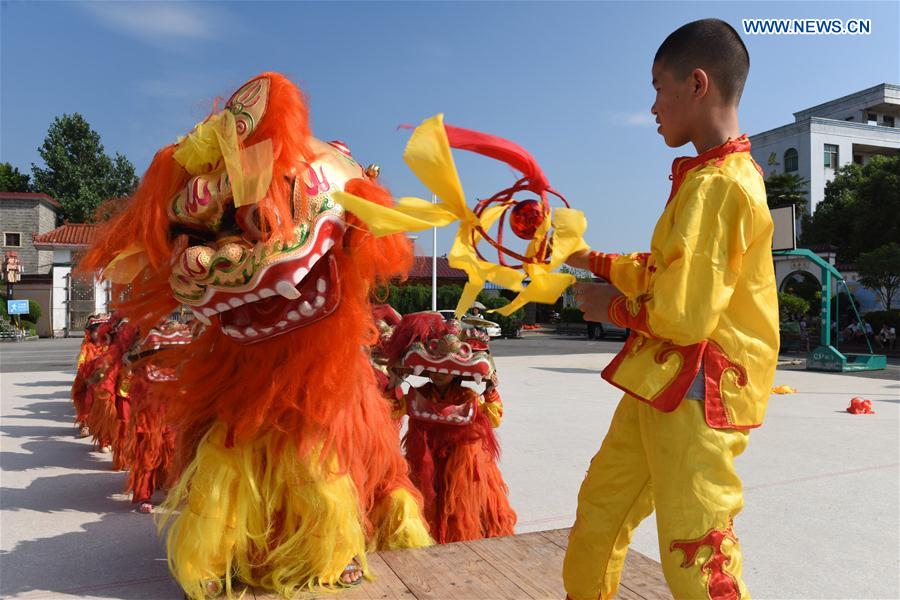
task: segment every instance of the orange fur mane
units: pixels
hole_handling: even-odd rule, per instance
[[[379,425],[389,418],[387,405],[379,394],[364,349],[378,341],[369,298],[374,288],[392,277],[405,275],[412,263],[411,244],[402,234],[377,239],[348,214],[348,228],[342,243],[332,249],[338,265],[341,299],[334,313],[315,323],[250,346],[237,343],[222,332],[216,320],[190,345],[173,348],[159,356],[158,367],[178,367],[178,381],[159,384],[154,392],[166,395],[167,418],[180,433],[178,462],[185,465],[195,444],[213,421],[225,422],[235,443],[272,431],[288,435],[304,451],[321,449],[320,456],[336,458],[339,470],[350,470],[365,505],[381,481],[371,481],[367,474],[397,470],[390,458],[365,449],[391,446],[371,440],[372,436],[396,436],[396,429]],[[148,265],[132,283],[129,294],[115,307],[146,330],[178,306],[168,283],[174,261],[185,241],[170,233],[166,206],[190,177],[173,158],[174,145],[158,151],[139,187],[124,209],[102,227],[96,241],[79,264],[82,271],[98,271],[133,241],[145,248]],[[265,73],[271,80],[268,112],[244,144],[271,138],[275,157],[272,182],[267,195],[260,203],[261,223],[271,237],[290,232],[290,175],[299,162],[312,160],[307,108],[297,87],[277,73]],[[348,182],[347,191],[385,205],[393,203],[389,193],[372,181],[359,179]],[[406,477],[399,472],[389,479]]]

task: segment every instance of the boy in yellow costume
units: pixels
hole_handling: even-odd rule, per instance
[[[583,482],[564,565],[564,584],[571,600],[607,599],[615,595],[633,529],[656,508],[662,568],[676,598],[750,598],[741,576],[742,556],[731,522],[743,506],[741,483],[732,462],[747,446],[748,430],[761,425],[774,376],[779,342],[775,277],[771,255],[772,222],[767,206],[762,175],[750,155],[750,142],[739,131],[737,107],[750,64],[747,51],[735,30],[721,20],[709,19],[687,24],[670,35],[658,49],[652,70],[656,99],[652,109],[667,146],[679,147],[691,141],[699,156],[676,159],[672,172],[672,191],[651,239],[651,253],[620,256],[586,251],[570,256],[569,265],[588,269],[611,282],[613,286],[585,286],[579,290],[580,303],[589,320],[608,320],[632,330],[626,345],[602,373],[606,380],[626,392],[616,411],[606,437]]]

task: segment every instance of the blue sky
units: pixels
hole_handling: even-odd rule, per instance
[[[667,197],[671,159],[693,153],[693,148],[668,149],[657,134],[648,110],[654,98],[649,75],[653,53],[666,35],[687,21],[717,16],[739,29],[741,18],[871,18],[873,32],[867,36],[743,36],[751,55],[751,71],[741,106],[741,129],[752,134],[793,121],[792,112],[883,82],[898,83],[900,2],[493,2],[489,3],[299,2],[4,2],[0,6],[2,88],[0,92],[0,158],[29,173],[50,123],[57,114],[80,112],[101,135],[107,151],[125,153],[142,173],[156,149],[185,133],[206,114],[216,96],[224,96],[260,70],[278,70],[293,78],[309,96],[313,128],[318,138],[345,140],[360,163],[378,162],[383,180],[397,196],[427,193],[401,160],[408,133],[395,128],[444,111],[448,123],[492,133],[517,141],[535,155],[554,186],[589,217],[588,243],[599,249],[618,252],[646,249],[652,229]],[[486,159],[457,155],[458,166],[469,197],[491,195],[514,179],[510,170]],[[439,235],[439,253],[449,250],[450,230]]]

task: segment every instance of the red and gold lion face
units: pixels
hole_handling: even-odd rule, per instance
[[[473,380],[477,385],[494,375],[494,364],[483,335],[472,329],[464,329],[458,320],[444,321],[439,313],[416,313],[405,317],[395,331],[398,340],[406,335],[405,326],[421,329],[416,335],[411,337],[398,363],[400,368],[415,375],[421,375],[425,373],[437,373],[456,376]],[[420,326],[424,321],[425,327]]]
[[[341,142],[326,143],[311,137],[306,142],[314,157],[313,161],[297,157],[288,172],[277,170],[271,175],[288,181],[290,214],[276,214],[279,224],[290,222],[289,235],[266,235],[261,224],[259,204],[254,203],[236,206],[229,172],[224,161],[209,165],[208,171],[192,177],[170,202],[166,211],[173,230],[187,234],[187,246],[178,251],[170,280],[171,290],[178,301],[191,307],[198,319],[209,325],[212,317],[218,315],[221,328],[230,338],[243,343],[254,343],[315,322],[332,313],[341,301],[338,273],[331,249],[342,241],[346,226],[344,210],[332,197],[334,191],[343,190],[348,181],[366,177],[365,172]],[[242,143],[266,122],[270,80],[264,76],[252,80],[240,88],[227,102],[225,109],[234,115],[235,132]]]

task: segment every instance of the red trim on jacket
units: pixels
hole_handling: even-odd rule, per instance
[[[699,370],[707,343],[703,342],[688,346],[679,346],[668,343],[656,352],[654,359],[657,364],[664,364],[672,353],[678,353],[682,359],[682,366],[679,372],[672,381],[655,396],[651,398],[643,397],[615,382],[613,378],[617,370],[628,355],[637,352],[646,341],[647,337],[633,330],[623,348],[614,358],[601,373],[602,378],[617,388],[663,412],[672,412],[678,407],[684,398]]]
[[[744,134],[736,139],[729,139],[724,143],[694,157],[681,157],[674,159],[672,166],[672,173],[669,177],[673,182],[669,197],[666,204],[670,203],[676,194],[688,172],[698,166],[715,160],[719,165],[730,154],[740,152],[749,152],[751,145],[748,136]],[[757,169],[762,173],[758,165]]]
[[[734,375],[734,382],[737,387],[744,387],[749,382],[746,370],[743,366],[728,357],[719,345],[710,340],[704,354],[705,398],[705,416],[707,424],[712,428],[749,429],[757,427],[761,424],[749,426],[737,426],[732,423],[728,415],[721,393],[721,384],[722,378],[728,371]]]
[[[613,260],[621,255],[617,254],[609,254],[593,251],[589,254],[589,269],[594,275],[610,281],[610,272]]]

